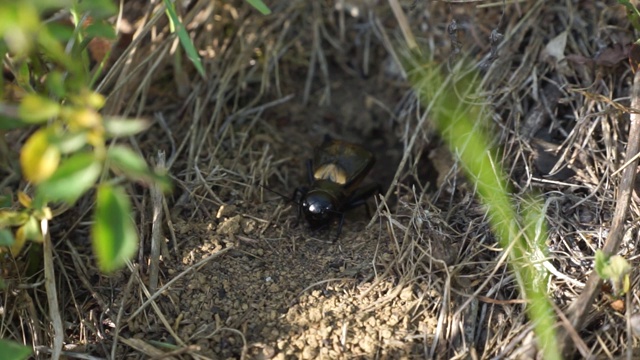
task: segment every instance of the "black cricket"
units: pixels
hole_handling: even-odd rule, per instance
[[[340,236],[346,212],[359,206],[365,205],[369,216],[367,199],[377,193],[381,193],[381,186],[375,183],[359,186],[375,163],[375,156],[369,151],[358,145],[338,140],[325,136],[324,142],[315,151],[314,158],[307,161],[307,167],[310,185],[296,188],[291,199],[298,204],[298,223],[302,213],[311,229],[318,229],[329,225],[333,219],[338,218],[339,222],[336,235],[335,242]]]

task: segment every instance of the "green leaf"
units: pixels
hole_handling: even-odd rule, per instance
[[[65,160],[51,177],[38,186],[38,196],[46,199],[50,201],[64,201],[72,205],[76,200],[93,186],[97,180],[101,172],[102,167],[101,163],[97,161],[93,153],[79,153]]]
[[[137,233],[132,220],[131,206],[125,193],[121,188],[108,185],[103,185],[98,188],[95,218],[92,230],[94,252],[97,258],[100,269],[104,272],[111,272],[121,267],[135,254],[138,243]]]
[[[25,359],[31,355],[32,351],[30,347],[24,346],[16,342],[4,339],[0,339],[0,354],[4,354],[4,359],[11,360],[20,360]]]
[[[86,35],[90,38],[104,38],[112,40],[116,39],[116,33],[113,25],[107,23],[103,21],[97,22],[91,24],[84,29]]]
[[[32,1],[16,2],[19,3],[27,3],[31,6],[33,6],[41,13],[45,13],[49,11],[56,11],[71,6],[74,0],[34,0]]]
[[[16,82],[18,86],[22,89],[33,91],[31,84],[31,71],[29,67],[29,64],[26,60],[19,65],[18,70],[16,76]]]
[[[0,229],[0,247],[8,247],[13,245],[15,241],[12,232],[6,229]]]
[[[51,22],[46,24],[46,29],[52,37],[61,42],[66,42],[70,40],[73,36],[74,32],[73,25],[66,23]]]
[[[636,30],[640,30],[640,13],[636,7],[631,1],[627,0],[618,0],[618,3],[623,5],[626,7],[627,11],[627,16],[629,20]]]
[[[31,124],[19,118],[18,110],[19,106],[15,105],[3,103],[0,102],[0,130],[10,130],[27,126],[30,126]]]
[[[40,224],[38,220],[34,216],[30,216],[28,221],[19,228],[18,231],[24,231],[25,238],[28,240],[40,242],[43,240]]]
[[[149,342],[149,344],[163,349],[172,350],[176,350],[180,348],[180,347],[174,344],[169,343],[150,339]]]
[[[625,258],[619,255],[613,255],[609,260],[609,265],[606,269],[605,274],[608,273],[612,277],[619,277],[629,272],[631,268],[629,264]]]
[[[205,72],[201,62],[201,60],[195,47],[184,26],[181,22],[175,10],[174,5],[170,0],[164,0],[165,5],[167,13],[174,29],[187,56],[192,62],[202,77],[205,77]]]
[[[112,118],[111,118],[107,118],[104,122],[105,129],[108,135],[112,137],[122,137],[134,135],[143,131],[147,129],[150,125],[148,121],[141,119]]]
[[[9,210],[0,210],[0,227],[8,227],[17,226],[21,225],[25,223],[29,220],[29,215],[25,212],[21,211]]]
[[[24,177],[28,180],[37,184],[47,179],[54,173],[58,166],[60,159],[60,152],[58,148],[51,143],[49,134],[46,128],[42,128],[33,134],[26,142],[22,148],[20,155],[20,161]]]
[[[108,150],[107,155],[108,160],[111,162],[111,166],[121,171],[125,175],[138,181],[149,183],[153,182],[160,187],[162,191],[168,191],[171,187],[169,179],[164,175],[156,173],[150,169],[144,159],[128,148],[121,146],[114,146]]]
[[[62,98],[66,95],[65,82],[64,77],[60,71],[53,71],[47,75],[46,80],[46,86],[49,91],[57,97]]]
[[[63,134],[60,136],[52,137],[51,143],[57,147],[62,154],[68,154],[73,153],[83,148],[87,143],[87,133],[83,131],[77,131],[79,132],[67,133]]]
[[[631,270],[631,266],[625,258],[619,255],[613,255],[610,259],[609,271],[611,275],[610,281],[611,280],[614,292],[616,294],[622,295],[628,292],[630,288],[629,274]]]
[[[12,206],[12,196],[10,195],[0,195],[0,208],[8,208]]]
[[[597,250],[595,256],[595,270],[600,277],[611,282],[613,289],[613,293],[616,295],[620,295],[629,291],[630,285],[629,274],[631,270],[631,266],[625,258],[619,255],[612,256],[607,259],[605,253],[600,250]]]
[[[152,175],[152,179],[151,179],[154,184],[159,187],[160,191],[167,192],[171,190],[171,182],[169,178],[166,174],[161,174],[153,171]]]
[[[90,1],[77,1],[77,6],[76,10],[80,13],[89,13],[93,19],[102,19],[116,14],[117,8],[114,2],[110,0],[92,0]]]
[[[0,130],[11,130],[32,125],[22,120],[1,115],[0,116]],[[2,105],[0,105],[0,110],[2,107]]]
[[[112,163],[112,164],[126,175],[136,179],[144,178],[150,176],[150,172],[147,163],[139,155],[128,148],[121,146],[113,146],[108,150],[107,157]]]
[[[259,0],[246,0],[249,4],[259,11],[262,15],[267,15],[271,14],[271,10],[268,7],[263,1]]]
[[[19,107],[19,115],[24,121],[32,123],[42,123],[58,115],[60,111],[60,106],[58,103],[37,94],[32,93],[26,95],[22,100]]]
[[[39,15],[36,8],[26,2],[14,2],[2,1],[0,6],[0,37],[13,54],[19,58],[27,55],[30,51],[33,45],[31,38],[33,34],[37,29],[39,25]]]
[[[599,276],[604,279],[608,279],[605,275],[605,269],[608,264],[608,259],[604,252],[600,250],[597,250],[595,254],[595,258],[594,267],[598,276]]]
[[[61,43],[55,39],[55,37],[48,31],[43,30],[38,32],[38,46],[50,59],[63,66],[67,70],[79,78],[83,76],[83,70],[79,60],[74,58],[69,54],[65,52],[65,49]],[[74,77],[69,77],[67,81],[71,80]]]

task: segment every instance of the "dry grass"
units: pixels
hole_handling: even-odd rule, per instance
[[[315,323],[302,316],[320,307],[333,330],[325,338],[335,337],[333,357],[536,358],[535,342],[514,275],[507,265],[506,253],[490,233],[483,207],[474,199],[474,185],[462,177],[459,164],[448,155],[420,109],[426,109],[409,89],[398,61],[414,41],[426,57],[452,69],[461,53],[475,61],[483,77],[482,91],[474,101],[486,104],[505,169],[509,169],[514,201],[525,208],[532,190],[544,201],[549,231],[549,256],[540,263],[551,272],[547,290],[560,313],[580,294],[592,269],[595,250],[601,248],[610,228],[628,131],[630,73],[626,64],[580,63],[634,39],[622,8],[600,1],[581,4],[528,0],[504,4],[484,2],[401,2],[407,19],[403,30],[385,1],[280,2],[272,7],[273,16],[262,17],[244,3],[197,1],[181,15],[203,59],[208,78],[198,76],[169,32],[163,9],[146,4],[128,19],[136,30],[132,41],[98,86],[108,97],[106,114],[153,118],[154,129],[128,142],[154,163],[162,150],[176,189],[170,197],[152,199],[152,192],[130,184],[142,246],[130,267],[108,278],[97,273],[88,244],[88,226],[92,205],[87,199],[59,220],[52,231],[60,313],[65,325],[65,355],[83,358],[119,358],[129,355],[159,357],[161,346],[156,341],[174,345],[172,358],[316,356],[330,345],[317,345],[319,353],[304,352],[313,345]],[[392,185],[372,225],[360,233],[347,229],[340,244],[309,245],[307,232],[290,229],[295,211],[259,186],[264,184],[287,193],[305,178],[302,161],[323,133],[398,149],[392,165],[373,173]],[[237,318],[216,313],[210,318],[185,317],[179,306],[218,306],[215,289],[199,305],[180,292],[188,287],[206,287],[218,276],[230,276],[232,288],[267,266],[270,254],[285,262],[277,264],[287,282],[308,276],[283,302],[288,304],[272,327],[287,321],[292,332],[280,331],[275,340],[246,325],[256,313],[247,311]],[[10,291],[3,292],[3,336],[32,344],[45,359],[53,338],[40,271],[29,278],[18,277],[28,261],[19,259],[5,269]],[[612,297],[603,289],[582,329],[576,329],[590,357],[617,357],[636,350],[638,341],[627,325],[638,307],[638,292],[634,285],[622,311],[612,308]],[[637,221],[640,214],[636,195],[630,207],[621,254],[636,265]],[[152,231],[164,227],[159,274],[149,268]],[[244,255],[265,262],[250,271],[228,275],[224,266],[240,262]],[[568,30],[563,53],[574,57],[557,62],[547,44]],[[339,273],[309,273],[308,269],[339,256]],[[359,12],[358,17],[334,9],[334,5]],[[331,107],[345,118],[332,119]],[[426,170],[428,165],[437,171],[437,177]],[[369,112],[379,117],[358,117]]]

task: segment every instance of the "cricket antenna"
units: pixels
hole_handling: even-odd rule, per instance
[[[295,201],[295,199],[287,196],[262,184],[259,184],[261,187],[277,195],[278,195],[288,202],[292,202],[297,205],[300,206],[299,202]]]

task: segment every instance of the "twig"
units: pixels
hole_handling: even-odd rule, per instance
[[[417,43],[409,25],[408,20],[405,14],[397,0],[389,0],[389,4],[400,27],[407,45],[410,50],[415,50],[419,51]]]
[[[149,290],[151,294],[155,293],[158,284],[159,264],[160,251],[163,239],[162,232],[163,206],[162,207],[163,199],[162,192],[158,185],[154,184],[151,189],[152,221],[151,246],[149,276]],[[157,168],[162,171],[165,167],[166,161],[164,151],[159,151]]]
[[[57,297],[57,293],[53,260],[53,246],[48,228],[48,221],[44,218],[41,222],[41,230],[44,238],[43,245],[45,284],[46,293],[48,302],[50,316],[54,334],[52,352],[52,359],[60,359],[64,337],[64,331],[59,310],[59,305]]]

